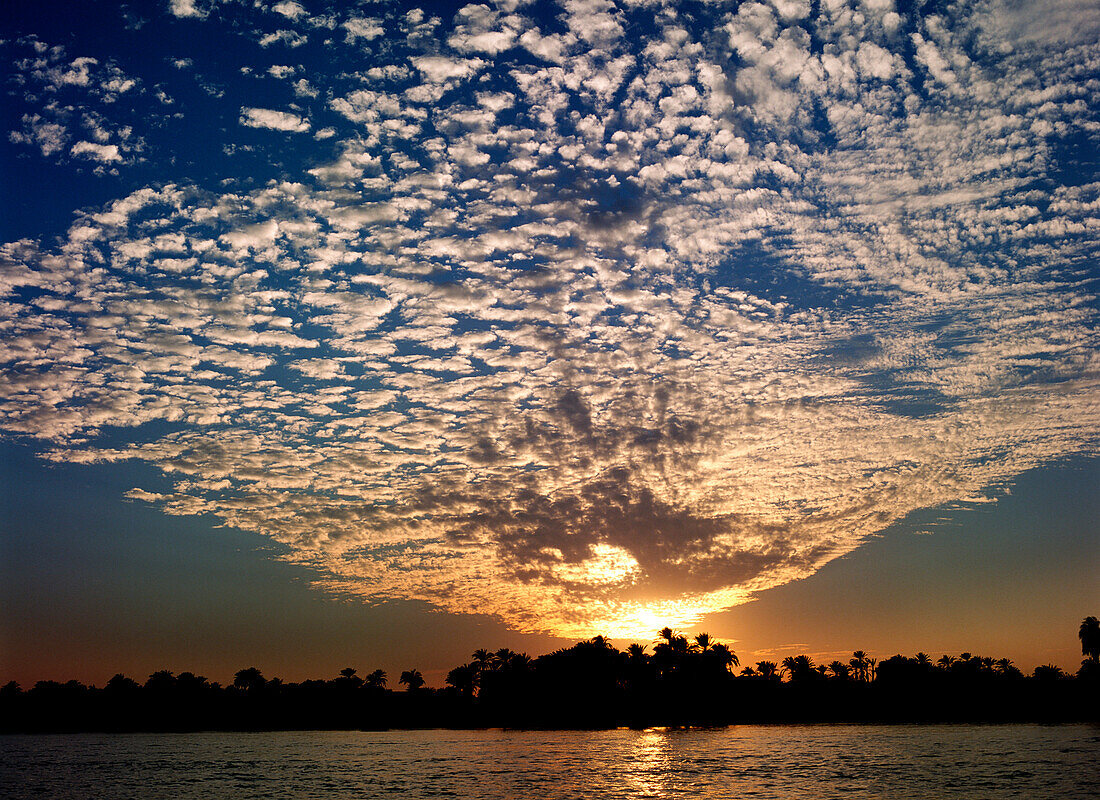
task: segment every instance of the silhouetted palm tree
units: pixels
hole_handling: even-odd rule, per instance
[[[425,686],[425,681],[421,673],[417,670],[413,669],[402,672],[399,679],[399,683],[406,686],[408,692],[414,692]]]
[[[721,660],[724,667],[741,667],[741,661],[730,647],[722,642],[719,642],[711,646],[712,653],[716,653],[720,662]]]
[[[867,682],[870,680],[870,662],[866,653],[861,650],[856,650],[849,661],[849,665],[853,672],[855,678],[860,681]]]
[[[516,654],[510,649],[505,647],[500,649],[493,654],[491,661],[492,668],[496,670],[500,670],[505,668],[509,665],[511,660]]]
[[[357,676],[357,670],[351,667],[347,667],[339,671],[339,676],[334,682],[335,685],[346,690],[350,689],[353,690],[358,688],[363,685],[363,679]]]
[[[689,644],[686,636],[676,634],[670,627],[664,627],[659,633],[659,638],[655,647],[655,653],[670,654],[683,654],[689,651]]]
[[[380,669],[376,669],[369,674],[365,680],[365,685],[370,688],[375,689],[384,689],[387,683],[387,676],[386,672]]]
[[[248,691],[253,691],[264,687],[267,682],[258,668],[250,667],[239,671],[235,674],[233,686]]]
[[[837,680],[844,681],[848,680],[851,674],[851,670],[850,666],[839,661],[835,660],[828,665],[828,669],[831,673],[833,678]]]
[[[700,633],[694,637],[693,649],[697,650],[698,652],[705,653],[714,645],[714,643],[710,635],[704,632],[705,633]]]
[[[956,662],[956,658],[953,656],[945,654],[936,662],[937,667],[945,671],[950,670]]]
[[[140,685],[132,679],[118,672],[105,684],[105,691],[116,693],[132,693],[140,688]]]
[[[709,645],[709,650],[702,650],[706,657],[712,659],[721,666],[727,672],[731,666],[739,666],[739,660],[735,652],[730,649],[725,643],[714,643]]]
[[[773,680],[779,677],[779,665],[774,662],[764,660],[756,663],[756,671],[759,676],[766,679]]]
[[[492,654],[484,648],[480,648],[472,654],[473,666],[479,671],[487,670],[491,667],[493,658]]]
[[[173,673],[169,670],[160,670],[151,674],[145,683],[144,687],[149,690],[163,692],[170,691],[175,688],[177,680]]]
[[[1083,619],[1078,634],[1081,642],[1082,650],[1082,655],[1095,662],[1100,662],[1100,620],[1095,616],[1088,616]]]
[[[192,692],[210,688],[210,685],[205,677],[196,675],[188,670],[179,674],[176,679],[177,687],[183,690]]]
[[[1058,666],[1051,664],[1036,667],[1032,675],[1037,679],[1042,680],[1057,680],[1066,677],[1064,671]]]
[[[791,681],[804,681],[813,677],[814,667],[812,660],[809,656],[802,654],[795,656],[789,656],[782,661],[782,666]]]
[[[645,651],[647,645],[636,643],[629,644],[625,651],[630,662],[635,663],[643,663],[647,660],[648,656]]]
[[[446,683],[450,685],[467,697],[473,696],[477,682],[478,672],[477,668],[471,664],[465,664],[451,670],[446,677]]]

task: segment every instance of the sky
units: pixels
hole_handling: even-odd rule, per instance
[[[1100,169],[1100,10],[1093,2],[673,2],[586,0],[486,4],[197,0],[120,4],[17,1],[0,10],[3,215],[0,221],[0,679],[105,679],[116,672],[199,669],[220,681],[250,663],[293,680],[355,665],[422,669],[435,682],[479,645],[540,652],[595,634],[651,642],[658,627],[711,631],[748,661],[799,653],[977,652],[1075,668],[1079,619],[1098,612]]]

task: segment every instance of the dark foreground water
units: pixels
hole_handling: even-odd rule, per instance
[[[1045,726],[742,726],[705,730],[501,731],[312,732],[0,736],[0,798],[204,798],[503,798],[767,798],[809,800],[829,798],[1026,798],[1030,800],[1100,797],[1100,727],[1081,725]]]

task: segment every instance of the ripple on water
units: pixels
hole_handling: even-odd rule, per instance
[[[0,736],[0,798],[198,799],[319,798],[515,798],[752,798],[762,800],[909,798],[924,800],[979,797],[1075,800],[1100,797],[1100,736],[1093,726],[743,726],[706,730],[310,732],[20,736]]]

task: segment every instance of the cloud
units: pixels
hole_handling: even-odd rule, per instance
[[[272,6],[272,11],[293,20],[296,20],[307,14],[304,8],[300,3],[291,0],[283,0],[283,2],[278,2]]]
[[[295,31],[284,29],[263,35],[259,40],[259,44],[265,48],[280,43],[291,48],[297,48],[302,46],[308,41],[308,37]]]
[[[197,4],[196,0],[169,0],[168,7],[171,14],[178,18],[196,18],[200,19],[205,18],[210,14],[209,9],[201,6]]]
[[[379,19],[363,17],[353,17],[345,21],[342,25],[346,32],[346,41],[351,43],[361,39],[369,42],[383,35],[386,32]]]
[[[518,18],[508,17],[501,18],[500,14],[487,6],[470,4],[459,10],[456,15],[456,25],[447,43],[457,51],[463,53],[478,52],[495,55],[512,46],[520,26]]]
[[[80,156],[104,163],[116,163],[123,160],[117,145],[107,145],[94,143],[86,141],[80,141],[73,145],[70,152],[74,155]]]
[[[979,5],[979,25],[988,32],[1013,44],[1024,47],[1037,44],[1044,46],[1059,46],[1094,43],[1100,32],[1100,13],[1095,4],[1084,0],[1048,0],[1041,4],[1026,3],[1019,0],[999,0]]]
[[[319,62],[303,46],[299,81],[268,81],[264,104],[311,102],[308,115],[214,98],[244,126],[314,134],[301,158],[271,136],[273,165],[262,183],[213,174],[178,185],[174,166],[157,183],[80,214],[59,242],[9,241],[0,255],[0,418],[7,435],[38,438],[51,459],[88,463],[138,459],[162,470],[171,488],[128,493],[171,514],[206,514],[285,543],[290,560],[315,566],[326,589],[372,599],[417,598],[456,612],[476,608],[522,630],[643,636],[656,618],[679,626],[814,571],[919,508],[986,500],[1021,471],[1097,447],[1097,319],[1092,288],[1100,187],[1075,154],[1097,135],[1096,43],[1078,40],[1066,53],[1008,41],[995,5],[966,6],[950,18],[795,2],[700,8],[693,24],[645,5],[599,2],[499,11],[473,4],[442,20],[416,10],[376,20],[349,16],[313,30],[334,32]],[[11,139],[54,157],[103,158],[152,133],[104,102],[91,113],[29,109]],[[97,91],[105,64],[87,63],[87,87],[70,57],[27,54],[26,80],[63,91]],[[263,148],[232,125],[223,144]]]
[[[65,126],[61,124],[46,121],[40,115],[23,115],[23,131],[11,131],[8,138],[14,143],[21,143],[37,146],[43,156],[49,156],[62,150],[65,146],[68,136]]]
[[[134,109],[144,95],[140,80],[127,74],[113,62],[82,56],[70,58],[64,47],[52,46],[30,36],[0,42],[0,53],[15,56],[11,69],[13,90],[10,96],[34,109],[15,117],[21,121],[20,129],[8,131],[8,141],[33,147],[41,156],[63,163],[66,155],[79,156],[79,162],[93,162],[100,165],[92,169],[101,172],[103,163],[128,164],[138,162],[144,146],[140,137],[134,135],[134,127],[140,116]],[[95,140],[80,142],[70,148],[69,141],[85,135]]]
[[[410,59],[415,68],[421,72],[429,83],[442,83],[448,80],[466,78],[484,66],[484,61],[477,59],[461,59],[444,56],[418,56]]]
[[[290,132],[304,132],[310,129],[309,122],[296,114],[270,109],[245,107],[241,109],[240,124],[248,127],[269,129]]]

